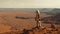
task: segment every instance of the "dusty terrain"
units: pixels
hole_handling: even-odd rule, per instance
[[[28,17],[35,17],[35,12],[28,11],[24,12],[26,11],[14,11],[16,12],[12,11],[7,11],[3,12],[0,12],[0,33],[2,34],[16,34],[20,33],[18,34],[22,33],[23,29],[31,30],[30,29],[32,30],[32,28],[34,28],[36,26],[36,22],[35,19],[18,19],[14,18],[17,16]],[[42,29],[41,27],[40,30],[36,28],[34,29],[33,30],[34,31],[29,31],[30,34],[56,34],[60,34],[60,29],[59,31],[60,27],[60,26],[56,26],[57,31],[53,30],[55,31],[50,31],[54,29],[47,27],[51,25],[50,24],[46,24],[48,25],[42,23],[43,27],[42,25]],[[41,18],[44,16],[46,15],[44,13],[43,15],[41,14],[42,17]],[[44,28],[46,29],[43,29]],[[12,33],[12,32],[13,32],[14,33]],[[35,33],[33,33],[33,32],[34,32]]]
[[[33,19],[19,19],[15,18],[16,16],[29,17],[34,17],[34,12],[29,12],[19,11],[13,12],[15,11],[11,12],[0,12],[0,25],[1,23],[0,28],[1,29],[0,32],[10,31],[9,28],[10,30],[11,26],[15,27],[19,29],[19,27],[21,31],[23,28],[28,28],[28,29],[34,26],[35,26],[35,20]],[[32,25],[32,23],[33,23],[33,24]]]

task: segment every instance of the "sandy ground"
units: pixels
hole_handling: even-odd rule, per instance
[[[29,17],[35,17],[35,13],[30,11],[29,12],[27,11],[28,12],[22,11],[14,11],[16,12],[12,11],[14,12],[10,11],[12,12],[0,12],[0,33],[10,32],[10,31],[15,29],[16,28],[21,31],[25,28],[26,29],[30,29],[36,26],[36,22],[35,19],[17,19],[14,17],[18,16]],[[42,34],[39,32],[35,31],[36,33],[37,34]],[[46,25],[45,27],[49,26],[48,25],[44,24],[41,25]],[[40,16],[44,17],[42,16],[44,15],[45,17],[45,14],[44,14]],[[42,30],[42,32],[43,32],[43,31]]]
[[[9,31],[12,25],[13,26],[17,26],[16,27],[21,29],[19,30],[25,29],[23,28],[28,28],[29,29],[35,26],[35,20],[33,19],[18,19],[14,18],[17,16],[28,17],[35,17],[35,13],[33,12],[27,12],[21,11],[18,11],[14,12],[0,12],[0,25],[1,23],[0,28],[0,32],[2,32]]]

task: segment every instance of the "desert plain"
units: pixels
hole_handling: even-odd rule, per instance
[[[12,10],[14,11],[10,10],[11,11],[7,10],[2,10],[4,11],[0,11],[0,34],[27,34],[28,32],[27,33],[23,33],[23,29],[31,30],[33,31],[29,31],[29,34],[60,34],[60,25],[54,25],[57,27],[54,27],[58,30],[55,31],[54,29],[50,28],[51,24],[48,24],[42,23],[42,25],[40,29],[35,28],[37,29],[31,29],[34,28],[36,26],[36,22],[35,19],[17,19],[16,16],[27,17],[31,18],[29,17],[35,18],[35,16],[36,16],[34,11],[27,11],[21,10],[23,11],[19,10]],[[46,14],[42,13],[41,12],[40,17],[41,19],[45,17],[46,16],[48,16]],[[46,29],[43,29],[44,28]],[[51,31],[52,30],[54,31]]]

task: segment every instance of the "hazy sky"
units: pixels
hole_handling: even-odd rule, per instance
[[[49,8],[47,7],[52,8],[60,8],[60,0],[0,0],[0,8]]]

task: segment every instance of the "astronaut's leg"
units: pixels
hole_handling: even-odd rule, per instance
[[[40,28],[41,26],[41,22],[40,20],[38,24],[39,26]]]

